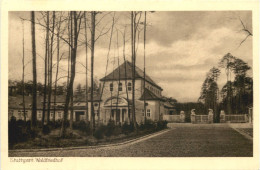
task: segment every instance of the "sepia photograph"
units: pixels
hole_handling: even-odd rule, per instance
[[[253,157],[253,88],[253,46],[252,11],[210,11],[8,11],[8,157],[14,157]]]

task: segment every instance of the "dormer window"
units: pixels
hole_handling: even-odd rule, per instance
[[[132,90],[132,86],[131,82],[128,82],[128,91],[131,91]]]
[[[119,91],[122,91],[122,83],[119,83],[118,88]]]
[[[113,83],[110,83],[110,91],[113,91]]]

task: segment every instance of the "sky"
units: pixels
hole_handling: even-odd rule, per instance
[[[249,37],[241,46],[240,43],[246,36],[245,32],[241,31],[243,28],[239,19],[240,18],[248,29],[252,31],[252,15],[251,11],[172,11],[168,12],[156,11],[152,13],[148,12],[147,17],[146,56],[146,73],[159,85],[163,88],[163,95],[169,97],[175,98],[180,102],[196,102],[200,95],[201,87],[207,73],[213,66],[217,67],[220,60],[225,54],[230,53],[234,56],[244,60],[251,68],[253,64],[252,45],[252,37]],[[98,80],[105,76],[106,70],[106,61],[108,57],[109,62],[107,74],[111,72],[118,64],[118,58],[120,65],[123,61],[123,32],[125,31],[126,38],[125,49],[126,60],[131,61],[130,30],[130,12],[102,12],[97,15],[97,21],[100,21],[97,27],[96,37],[108,31],[105,35],[101,36],[96,42],[95,48],[94,77]],[[14,80],[22,80],[22,49],[23,25],[20,18],[30,19],[30,12],[9,12],[9,39],[8,46],[9,57],[8,70],[9,79]],[[44,68],[44,41],[45,33],[43,27],[36,25],[37,74],[39,82],[43,82]],[[25,80],[32,80],[31,46],[30,23],[24,20],[25,58]],[[86,58],[84,45],[80,45],[77,52],[77,58],[75,84],[85,84],[85,67]],[[60,61],[59,80],[60,84],[67,80],[61,77],[67,76],[67,60],[68,52],[66,43],[61,42],[62,60]],[[140,24],[139,38],[137,52],[137,66],[142,69],[144,68],[143,56],[144,52],[143,33],[143,26]],[[116,22],[113,30],[111,48],[108,55],[108,49],[113,15]],[[221,68],[221,74],[218,83],[220,90],[225,83],[225,70]],[[80,33],[80,44],[84,43],[83,28]],[[56,70],[56,48],[54,54],[54,75]],[[41,20],[41,13],[36,13],[37,22]],[[88,52],[88,66],[90,69],[90,52]],[[143,22],[144,17],[143,13],[139,21]],[[252,69],[247,75],[252,76]],[[90,71],[87,76],[90,80]],[[63,15],[68,15],[65,11]],[[90,37],[89,30],[88,31],[88,37]],[[54,43],[56,46],[56,38]]]

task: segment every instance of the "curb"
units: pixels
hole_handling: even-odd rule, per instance
[[[243,136],[251,141],[253,141],[253,137],[252,137],[246,133],[239,130],[238,129],[231,126],[228,127],[230,127],[234,130],[238,132],[239,134],[243,135]]]
[[[101,145],[89,146],[69,147],[63,148],[52,148],[34,149],[24,149],[10,150],[7,152],[29,152],[46,151],[57,151],[68,150],[85,149],[91,149],[108,147],[117,146],[128,144],[134,143],[133,144],[138,142],[141,141],[157,136],[167,132],[171,130],[170,129],[166,129],[164,130],[150,134],[137,138],[126,141],[120,143],[108,144]]]

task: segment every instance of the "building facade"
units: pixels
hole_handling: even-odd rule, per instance
[[[110,120],[114,120],[117,124],[131,121],[132,117],[132,92],[135,90],[135,115],[137,123],[144,122],[145,118],[155,121],[163,120],[163,114],[169,114],[173,108],[171,104],[165,101],[162,95],[163,89],[157,84],[147,75],[144,77],[144,72],[138,67],[135,68],[135,88],[133,90],[132,77],[132,63],[126,61],[108,75],[100,79],[100,92],[94,95],[94,106],[95,120],[107,125]],[[70,112],[73,111],[73,121],[90,120],[91,116],[91,109],[90,96],[88,96],[88,114],[87,114],[85,94],[78,94],[73,97],[73,107],[70,107],[68,115],[68,119],[70,119]],[[65,96],[61,95],[56,97],[56,101],[55,104],[52,96],[50,111],[50,120],[58,120],[63,119],[64,114]],[[13,115],[17,119],[24,119],[24,115],[22,101],[22,96],[9,96],[9,120]],[[25,96],[26,121],[31,119],[31,108],[32,98],[29,96]],[[42,120],[43,108],[43,96],[38,96],[37,101],[37,120]],[[146,104],[146,113],[144,110],[144,99]],[[47,112],[47,103],[46,105],[46,114]]]

